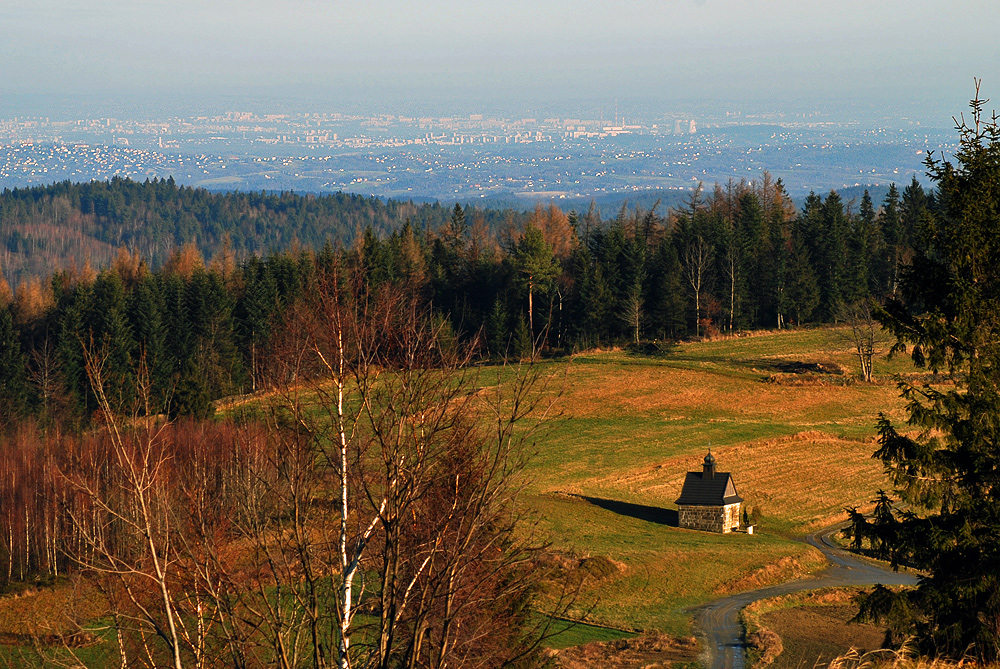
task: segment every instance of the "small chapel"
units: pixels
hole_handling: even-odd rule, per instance
[[[740,530],[740,512],[743,499],[738,495],[730,473],[716,471],[716,460],[710,450],[703,460],[703,468],[701,472],[688,472],[680,496],[677,500],[679,527],[721,533],[728,533]]]

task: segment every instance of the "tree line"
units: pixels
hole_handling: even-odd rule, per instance
[[[199,188],[178,186],[172,177],[138,182],[116,176],[110,180],[81,183],[64,182],[0,192],[0,262],[12,283],[50,273],[55,266],[108,266],[119,248],[127,248],[144,258],[154,269],[162,265],[176,248],[193,243],[204,256],[212,256],[225,245],[239,256],[262,255],[295,247],[320,248],[327,239],[349,246],[369,226],[379,235],[387,235],[408,220],[419,229],[436,229],[448,220],[451,211],[437,203],[422,204],[342,193],[325,195],[297,194],[290,192],[243,192],[215,193]],[[483,210],[476,217],[495,229],[506,217],[523,217],[515,211]]]
[[[353,268],[370,286],[400,285],[422,298],[456,341],[476,343],[480,357],[496,359],[573,351],[594,346],[631,345],[835,320],[842,305],[897,294],[901,269],[912,255],[915,230],[936,204],[915,179],[900,194],[894,185],[877,208],[866,193],[856,210],[836,193],[809,196],[798,212],[780,183],[767,175],[759,182],[731,182],[708,193],[695,189],[678,211],[622,207],[613,218],[605,219],[593,204],[583,215],[540,205],[521,222],[511,217],[491,228],[481,212],[456,205],[436,229],[408,220],[389,232],[368,224],[351,246],[298,247],[264,255],[239,253],[234,244],[220,244],[208,261],[196,242],[175,249],[160,262],[121,248],[107,267],[96,272],[87,265],[58,268],[48,279],[26,278],[13,291],[0,280],[0,369],[8,381],[0,392],[0,415],[7,420],[30,412],[48,419],[87,421],[96,404],[81,361],[83,345],[103,346],[110,352],[107,375],[121,380],[121,402],[127,403],[134,362],[145,360],[158,402],[168,400],[170,415],[207,415],[214,399],[259,389],[261,358],[284,311],[316,290],[317,275],[335,265]],[[210,196],[162,182],[122,183],[88,185],[90,190],[123,188],[141,201],[172,193],[180,199],[169,206],[182,207],[187,198],[206,198],[223,207],[237,196]],[[278,197],[307,208],[317,200],[286,195]]]

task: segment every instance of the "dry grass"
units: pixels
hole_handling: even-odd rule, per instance
[[[788,437],[713,448],[721,468],[732,473],[739,493],[758,517],[756,522],[766,529],[769,523],[794,532],[803,532],[844,520],[844,506],[866,507],[879,488],[888,486],[880,463],[870,457],[875,447],[874,442],[836,438],[811,430]],[[612,490],[626,500],[643,500],[645,504],[674,508],[687,471],[700,469],[700,452],[676,455],[651,465],[591,477],[563,487],[563,491],[578,494],[605,493]]]
[[[715,594],[722,596],[733,593],[746,591],[764,587],[771,584],[793,580],[814,571],[823,566],[825,560],[820,552],[815,549],[810,549],[801,556],[786,556],[767,564],[748,574],[721,584],[715,590]]]
[[[793,669],[822,666],[839,655],[880,648],[884,631],[874,625],[848,624],[857,612],[857,607],[853,600],[857,590],[846,588],[826,588],[816,591],[802,592],[754,602],[745,608],[741,614],[748,631],[747,639],[752,649],[751,655],[755,667],[773,666],[777,669]]]
[[[686,666],[697,658],[698,646],[696,639],[692,637],[675,638],[652,631],[648,631],[636,637],[611,641],[589,643],[552,653],[559,667],[566,669],[589,669],[595,667],[614,669],[665,669],[681,662]]]
[[[864,653],[853,651],[833,659],[829,664],[816,666],[831,669],[957,669],[961,667],[984,669],[997,669],[998,665],[980,665],[970,661],[960,661],[933,659],[913,656],[905,647],[900,651],[889,651],[883,650]]]
[[[874,440],[861,441],[833,438],[817,432],[805,432],[784,439],[746,444],[718,449],[717,458],[738,477],[739,491],[751,508],[758,511],[765,524],[768,516],[778,516],[793,523],[795,531],[807,531],[826,526],[845,518],[844,506],[867,506],[877,488],[888,486],[881,463],[870,457],[876,446]]]
[[[559,403],[565,420],[546,443],[532,465],[533,488],[538,492],[579,494],[669,507],[678,494],[686,471],[699,468],[701,458],[710,445],[723,471],[733,472],[740,494],[769,520],[780,522],[786,531],[803,531],[841,519],[843,506],[864,506],[885,483],[880,464],[872,459],[875,420],[881,410],[899,422],[905,415],[895,386],[865,384],[788,386],[765,382],[777,364],[839,368],[852,359],[837,349],[836,330],[779,333],[686,345],[677,353],[655,359],[616,354],[577,356],[569,370],[565,392]]]
[[[842,385],[809,385],[792,387],[766,382],[773,375],[766,369],[743,365],[737,360],[727,362],[709,361],[702,363],[671,363],[669,358],[665,361],[649,361],[644,365],[621,356],[593,356],[588,362],[578,361],[570,368],[568,385],[562,404],[568,415],[576,418],[641,415],[655,411],[662,419],[682,419],[710,412],[737,418],[768,418],[794,422],[819,418],[832,411],[840,413],[840,418],[850,418],[852,408],[864,413],[874,397],[894,398],[898,394],[894,386],[864,384]]]
[[[898,422],[905,417],[896,386],[884,381],[888,372],[909,370],[906,360],[876,360],[877,385],[856,382],[795,385],[767,382],[776,372],[794,376],[796,370],[843,380],[852,376],[856,363],[832,330],[810,330],[687,344],[662,357],[641,357],[618,352],[581,354],[572,360],[559,406],[564,420],[541,445],[532,463],[525,505],[541,516],[541,528],[559,549],[577,555],[602,555],[628,566],[618,575],[585,585],[584,598],[594,622],[634,629],[654,628],[682,635],[687,633],[691,608],[726,593],[756,588],[814,570],[824,564],[811,548],[791,538],[845,518],[844,506],[866,506],[886,483],[880,463],[872,459],[876,417],[881,410]],[[732,472],[739,493],[756,513],[756,535],[719,536],[672,527],[670,519],[687,470],[698,470],[710,444],[722,471]]]
[[[48,640],[77,633],[80,622],[94,620],[107,614],[107,605],[102,595],[83,579],[73,579],[55,587],[31,588],[15,595],[9,595],[0,599],[0,642],[7,644],[19,644],[41,640]]]

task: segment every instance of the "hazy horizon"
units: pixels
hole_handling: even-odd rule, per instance
[[[973,77],[983,78],[985,95],[998,88],[1000,53],[994,34],[1000,25],[1000,2],[975,0],[944,5],[928,1],[804,3],[787,0],[633,0],[613,6],[591,2],[489,3],[371,1],[363,6],[310,0],[195,3],[190,0],[133,4],[95,1],[82,5],[55,0],[40,8],[6,2],[2,21],[8,37],[0,47],[5,66],[0,73],[0,118],[19,115],[152,117],[233,109],[312,111],[323,109],[395,113],[602,113],[611,118],[615,102],[624,113],[755,109],[782,112],[813,110],[840,116],[855,111],[861,118],[904,115],[934,126],[950,125],[950,117],[963,111],[973,93]]]

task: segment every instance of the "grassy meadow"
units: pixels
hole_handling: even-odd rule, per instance
[[[851,588],[826,588],[815,591],[802,592],[754,602],[744,609],[743,618],[749,634],[770,631],[779,636],[781,647],[770,651],[780,650],[770,666],[774,669],[798,669],[804,666],[824,666],[835,658],[844,656],[853,650],[859,655],[880,649],[884,639],[885,629],[879,625],[847,622],[857,613],[857,605],[852,601],[857,591]]]
[[[601,555],[618,569],[586,580],[575,612],[592,622],[634,630],[651,628],[675,634],[690,633],[691,609],[725,593],[749,589],[822,566],[821,556],[798,539],[802,534],[844,518],[844,506],[865,506],[886,483],[880,463],[872,459],[875,421],[880,410],[901,423],[904,408],[893,375],[913,371],[906,356],[887,361],[885,346],[875,362],[875,384],[856,383],[857,365],[840,330],[827,328],[766,333],[717,341],[681,344],[665,355],[650,357],[611,352],[581,354],[567,363],[550,363],[566,378],[559,416],[529,465],[530,482],[522,503],[532,511],[555,550],[577,558]],[[756,523],[755,534],[716,535],[676,528],[676,505],[686,471],[698,469],[709,446],[717,457],[719,470],[730,472]]]
[[[827,328],[767,333],[715,341],[680,344],[663,355],[646,356],[617,351],[587,353],[541,364],[541,373],[563,389],[556,405],[559,415],[542,431],[527,469],[526,488],[520,500],[526,518],[534,519],[537,535],[551,543],[551,553],[584,580],[570,617],[593,624],[572,626],[551,641],[553,648],[621,637],[623,632],[654,630],[678,636],[688,636],[694,608],[720,596],[785,579],[822,567],[822,557],[799,539],[804,533],[842,519],[844,506],[865,506],[885,483],[880,464],[873,460],[875,419],[880,410],[902,423],[904,408],[892,375],[913,371],[905,357],[888,362],[884,349],[875,362],[876,384],[855,382],[856,363],[840,330]],[[686,471],[698,469],[709,446],[717,457],[719,470],[731,472],[756,524],[755,534],[718,535],[676,528],[676,505]],[[58,588],[53,593],[0,599],[0,636],[16,646],[23,625],[41,613],[24,607],[65,608],[74,594]],[[0,653],[0,665],[11,657],[11,648]],[[105,652],[105,644],[97,644],[86,653]]]

